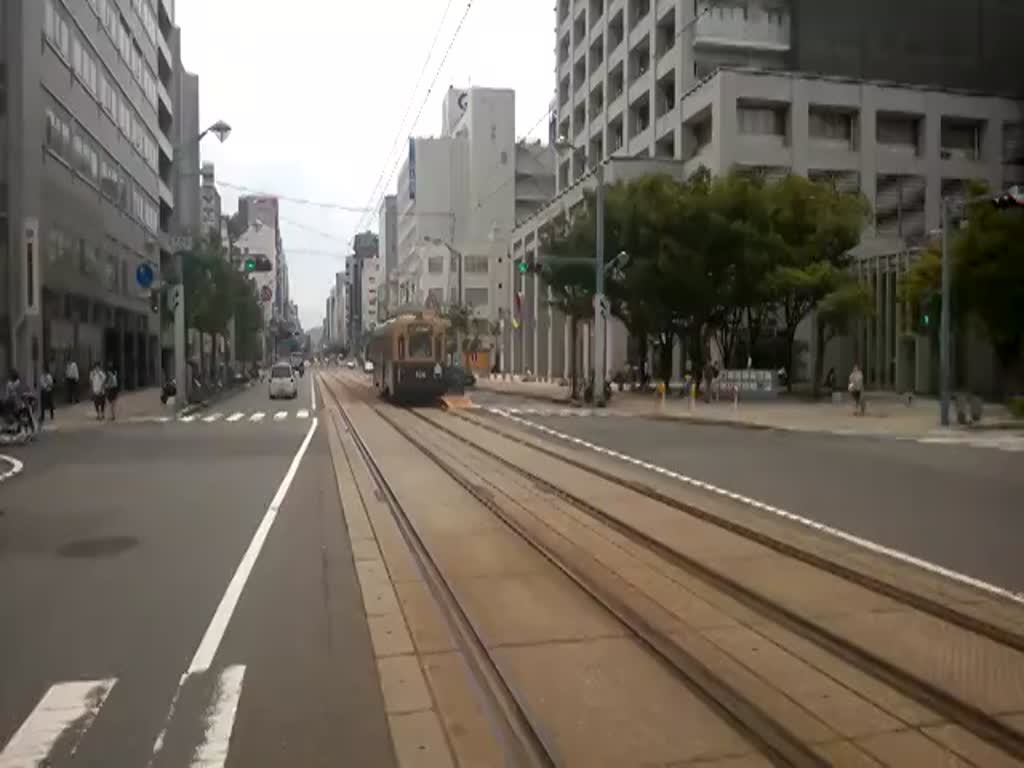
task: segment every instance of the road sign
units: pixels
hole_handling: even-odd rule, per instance
[[[137,283],[141,288],[146,289],[152,285],[155,277],[152,265],[145,263],[138,264],[135,275]]]
[[[271,286],[263,286],[261,290],[261,300],[265,303],[270,302],[273,297],[273,292]]]
[[[176,235],[169,238],[170,247],[173,252],[193,250],[193,239],[191,235]]]

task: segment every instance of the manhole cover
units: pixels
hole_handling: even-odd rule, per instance
[[[91,558],[114,557],[140,544],[137,538],[126,536],[112,536],[90,539],[82,539],[67,543],[58,548],[57,552],[61,557],[74,558]]]

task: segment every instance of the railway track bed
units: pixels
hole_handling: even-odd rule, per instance
[[[341,404],[336,403],[418,554],[432,570],[450,608],[464,622],[497,706],[533,746],[531,763],[565,765],[1024,765],[1024,666],[1019,648],[939,617],[680,512],[659,500],[541,453],[481,425],[435,411],[410,411],[370,402]],[[340,380],[328,386],[340,393]]]

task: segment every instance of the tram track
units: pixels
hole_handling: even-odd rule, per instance
[[[547,478],[520,466],[499,453],[421,411],[371,404],[372,411],[448,476],[619,621],[670,670],[701,696],[708,705],[776,765],[824,765],[829,764],[761,707],[687,651],[685,645],[605,585],[589,571],[543,538],[509,511],[498,490],[489,487],[455,459],[454,452],[409,425],[404,414],[409,414],[426,430],[491,461],[538,491],[567,505],[669,565],[729,597],[770,621],[961,727],[1018,761],[1024,761],[1024,736],[990,713],[834,632],[803,615],[654,537]],[[680,501],[551,452],[550,459],[561,461],[679,511]],[[1004,638],[1005,630],[967,621],[949,623],[1017,651],[1021,637]],[[909,594],[896,587],[875,589],[872,578],[852,580],[860,587],[898,601]],[[946,611],[930,611],[911,596],[903,603],[944,621]],[[491,431],[510,440],[522,439],[499,429]],[[827,560],[823,569],[843,579],[844,573],[835,573]],[[378,465],[375,474],[383,479],[386,470]],[[479,428],[476,420],[464,419]],[[743,536],[745,531],[730,531]]]

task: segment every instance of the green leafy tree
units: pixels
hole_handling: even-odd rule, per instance
[[[1000,388],[1005,395],[1024,391],[1024,209],[999,209],[984,201],[969,206],[966,212],[967,226],[954,233],[950,245],[953,315],[954,324],[961,326],[970,315],[977,318],[991,344],[1000,368]],[[941,309],[941,253],[939,244],[931,244],[901,280],[900,296],[918,308],[918,316],[927,313],[936,319],[931,327],[937,327]],[[982,196],[988,193],[984,185],[973,185],[968,194],[972,197]]]
[[[797,328],[837,286],[838,273],[847,269],[850,263],[850,251],[858,242],[869,212],[868,204],[863,197],[840,192],[830,183],[812,181],[803,177],[792,175],[765,187],[769,226],[766,241],[771,247],[777,248],[778,262],[767,276],[768,299],[779,308],[784,322],[785,362],[791,388],[794,375],[794,345]]]
[[[818,302],[816,313],[815,353],[815,369],[813,373],[813,391],[816,398],[819,394],[823,376],[824,350],[827,343],[838,335],[851,333],[856,322],[870,316],[874,310],[874,299],[868,287],[848,272],[836,271],[832,290]]]

